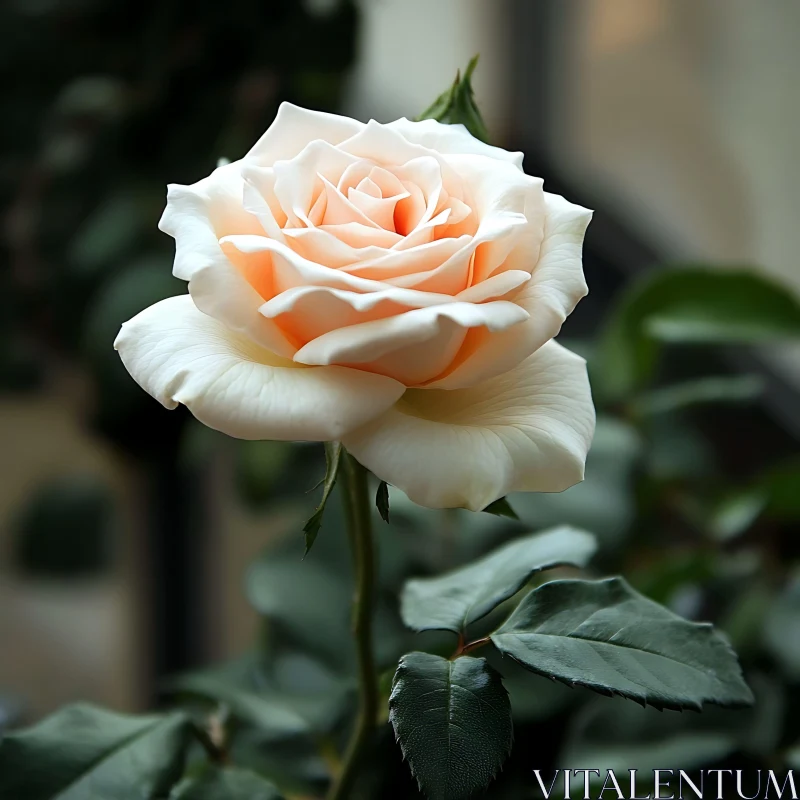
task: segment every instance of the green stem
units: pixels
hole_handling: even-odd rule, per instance
[[[360,767],[371,743],[376,725],[379,703],[379,688],[373,653],[372,631],[375,585],[375,554],[373,544],[367,470],[348,453],[342,453],[343,468],[340,472],[355,575],[355,590],[353,602],[352,628],[356,646],[359,677],[360,708],[358,718],[344,757],[341,771],[328,793],[328,800],[344,800],[349,797]]]

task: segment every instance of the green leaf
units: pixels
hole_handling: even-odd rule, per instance
[[[295,449],[292,443],[280,441],[235,440],[235,477],[238,494],[246,505],[257,510],[262,509],[274,495],[276,482],[286,473],[288,463]]]
[[[431,654],[416,652],[402,656],[395,677],[390,702],[390,719],[404,755],[423,792],[432,800],[457,800],[468,797],[491,781],[511,751],[513,732],[510,703],[499,674],[483,658],[461,657],[452,661]]]
[[[30,800],[85,800],[91,797],[106,800],[139,800],[151,797],[166,797],[183,772],[186,752],[192,736],[190,723],[184,714],[175,713],[164,716],[132,716],[113,713],[85,703],[66,707],[29,729],[7,734],[0,745],[0,797]]]
[[[617,548],[622,544],[635,518],[634,475],[643,450],[641,438],[632,426],[607,415],[598,415],[594,439],[587,458],[585,480],[562,493],[514,493],[510,499],[526,523],[537,529],[564,524],[589,530],[597,536],[601,550]]]
[[[507,498],[503,497],[495,501],[485,508],[483,511],[497,516],[511,518],[509,519],[519,520],[520,518],[511,506]]]
[[[633,413],[642,416],[666,413],[697,405],[721,403],[744,403],[758,398],[763,390],[764,384],[760,377],[755,375],[737,375],[735,376],[713,376],[674,385],[655,390],[639,397],[632,404]]]
[[[411,580],[405,585],[401,598],[401,613],[406,626],[418,631],[442,629],[460,633],[471,623],[482,618],[501,603],[518,592],[536,572],[564,564],[583,567],[595,553],[595,541],[593,535],[568,527],[559,527],[542,533],[534,534],[515,540],[474,563],[437,577]]]
[[[380,481],[376,495],[376,506],[382,519],[388,524],[390,510],[388,484],[384,481]]]
[[[763,624],[764,643],[785,673],[793,681],[800,681],[800,575],[796,575],[771,607]]]
[[[463,124],[472,135],[484,142],[489,142],[489,136],[484,122],[475,101],[471,79],[478,62],[478,56],[475,56],[469,63],[463,77],[459,71],[453,84],[435,100],[433,104],[419,116],[417,120],[433,119],[446,124]]]
[[[167,688],[173,692],[187,694],[205,698],[226,706],[233,715],[239,719],[255,725],[265,741],[280,741],[306,735],[310,732],[308,722],[288,704],[283,702],[279,697],[268,697],[256,692],[239,687],[233,682],[209,672],[197,672],[176,677],[167,683]]]
[[[700,267],[682,267],[663,270],[646,276],[624,295],[612,314],[601,339],[594,377],[604,396],[612,400],[622,398],[651,378],[655,369],[660,342],[703,343],[757,342],[800,336],[800,302],[781,285],[748,270],[712,270]]]
[[[246,576],[245,587],[248,598],[256,610],[281,627],[293,642],[305,649],[323,656],[341,666],[344,660],[351,657],[351,648],[341,645],[349,638],[349,616],[350,590],[348,583],[325,564],[311,560],[299,561],[295,558],[267,553],[251,564]]]
[[[215,767],[205,770],[200,776],[186,780],[172,797],[176,800],[282,800],[282,796],[273,784],[250,770],[230,767],[222,768]]]
[[[574,715],[565,750],[557,759],[565,768],[581,768],[589,764],[602,765],[603,770],[610,769],[621,772],[634,768],[646,775],[668,764],[677,769],[689,770],[712,764],[737,752],[770,757],[780,739],[785,698],[780,685],[756,673],[753,684],[757,701],[751,709],[734,713],[727,709],[709,707],[701,714],[664,714],[653,708],[644,708],[620,699],[595,698]]]
[[[742,534],[752,526],[764,510],[767,503],[766,493],[758,489],[749,489],[729,493],[720,500],[713,509],[706,524],[712,537],[719,541],[728,541]]]
[[[335,485],[343,449],[340,442],[326,442],[324,446],[326,459],[326,473],[322,482],[323,486],[323,492],[321,500],[314,513],[306,523],[303,529],[305,536],[305,554],[307,555],[314,543],[321,527],[324,511],[329,497]]]
[[[735,655],[726,640],[709,625],[687,621],[636,592],[621,577],[598,581],[569,580],[549,582],[527,595],[510,617],[491,637],[498,649],[532,671],[572,684],[582,685],[607,695],[618,694],[642,703],[664,708],[700,710],[704,702],[739,707],[752,704],[752,694],[744,681]]]
[[[757,481],[756,486],[767,494],[768,500],[768,510],[769,515],[778,519],[792,521],[800,518],[800,459],[792,458],[771,468]]]

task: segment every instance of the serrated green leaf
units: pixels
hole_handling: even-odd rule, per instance
[[[184,714],[133,716],[118,714],[86,704],[67,706],[31,728],[7,734],[0,745],[0,797],[29,800],[85,800],[91,796],[108,800],[140,800],[144,797],[166,797],[183,772],[186,753],[192,736],[189,720]]]
[[[475,101],[472,83],[472,75],[478,63],[478,56],[475,56],[469,63],[463,77],[458,73],[453,84],[435,100],[433,104],[419,116],[417,120],[433,119],[446,124],[463,124],[472,135],[484,142],[489,142],[488,131]]]
[[[220,768],[213,767],[204,771],[201,775],[183,782],[179,789],[171,796],[171,800],[282,800],[282,795],[272,783],[250,770],[232,767]]]
[[[326,442],[324,446],[326,459],[326,473],[322,482],[323,490],[321,500],[314,513],[306,523],[303,529],[305,536],[305,554],[307,555],[314,543],[321,527],[323,516],[328,499],[335,485],[343,449],[340,442]]]
[[[527,595],[510,617],[491,637],[498,649],[532,671],[572,684],[582,685],[607,695],[618,694],[642,703],[664,708],[700,710],[705,702],[735,707],[752,704],[752,694],[743,679],[737,659],[726,640],[708,624],[689,622],[636,592],[621,577],[599,581],[564,580],[547,583]]]
[[[483,512],[492,514],[496,516],[509,518],[515,520],[519,520],[519,517],[510,504],[507,498],[503,497],[495,501],[485,508],[484,507]]]
[[[581,567],[588,563],[596,548],[594,537],[586,532],[567,527],[559,527],[542,533],[534,534],[515,540],[472,564],[437,577],[411,580],[406,583],[401,598],[401,613],[406,626],[418,631],[442,629],[460,633],[471,623],[480,619],[522,588],[532,575],[539,571],[564,564]]]
[[[233,715],[239,719],[255,725],[265,741],[280,741],[310,734],[309,723],[287,703],[283,702],[279,697],[270,697],[239,687],[233,682],[208,672],[198,672],[179,676],[170,680],[166,687],[173,692],[198,696],[226,706]]]
[[[659,271],[644,278],[625,294],[613,313],[602,335],[593,372],[598,386],[607,399],[621,399],[653,376],[660,342],[707,343],[755,342],[800,336],[800,302],[785,288],[763,276],[749,270],[715,270],[699,267],[682,267]]]
[[[388,524],[390,510],[388,484],[384,481],[380,481],[376,495],[376,506],[382,519]]]
[[[490,783],[511,751],[513,732],[510,704],[500,676],[484,659],[465,656],[452,661],[431,654],[416,652],[402,656],[397,670],[390,699],[390,719],[404,755],[423,792],[432,800],[459,800],[470,796]]]

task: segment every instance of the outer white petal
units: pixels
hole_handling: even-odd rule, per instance
[[[164,300],[146,309],[124,325],[114,344],[128,370],[139,385],[169,409],[183,403],[204,424],[237,438],[256,439],[325,441],[339,439],[349,431],[386,411],[402,394],[404,387],[392,379],[342,367],[303,368],[260,347],[197,309],[189,295]]]
[[[544,237],[538,262],[533,268],[531,279],[513,299],[531,315],[527,321],[509,330],[493,334],[479,330],[470,333],[455,367],[442,377],[428,384],[429,387],[457,389],[473,385],[509,370],[532,352],[557,335],[564,321],[588,290],[583,273],[582,249],[585,232],[593,214],[590,210],[570,203],[558,195],[545,193],[545,224]]]
[[[256,271],[259,267],[255,260],[239,256],[236,267],[223,250],[218,238],[228,233],[263,234],[263,229],[257,217],[244,210],[242,206],[244,183],[240,169],[242,162],[235,162],[214,170],[210,176],[192,185],[170,185],[168,189],[167,206],[159,223],[160,229],[175,238],[176,248],[173,271],[176,277],[188,281],[190,294],[201,311],[223,321],[228,327],[244,334],[260,345],[285,356],[291,356],[293,351],[278,327],[257,313],[263,299],[253,286],[258,284]]]
[[[300,153],[311,141],[320,140],[336,145],[355,135],[366,126],[362,123],[350,118],[323,112],[313,111],[284,102],[280,106],[275,119],[270,127],[248,153],[245,158],[269,167],[279,160],[288,160]]]
[[[585,460],[594,431],[595,415],[584,360],[551,340],[510,372],[469,389],[450,391],[422,389],[409,390],[393,409],[342,439],[347,449],[379,478],[405,491],[414,502],[431,508],[463,507],[478,511],[512,491],[562,491],[583,479]]]
[[[478,154],[509,162],[522,169],[523,154],[519,152],[512,152],[486,144],[470,134],[463,124],[444,124],[434,120],[412,121],[402,118],[388,124],[387,127],[397,131],[409,141],[445,154]]]

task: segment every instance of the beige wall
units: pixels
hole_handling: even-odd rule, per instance
[[[357,118],[387,121],[402,116],[413,117],[426,108],[453,80],[458,69],[464,67],[475,54],[480,54],[481,62],[474,81],[477,95],[489,128],[496,134],[501,133],[509,99],[505,0],[362,0],[363,22],[359,63],[352,81],[346,111]]]

